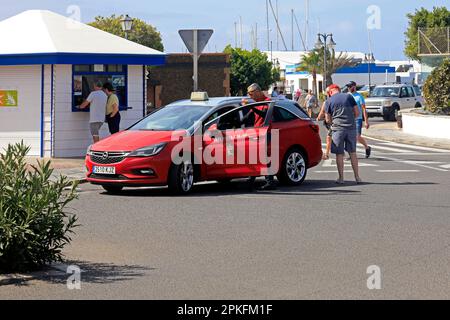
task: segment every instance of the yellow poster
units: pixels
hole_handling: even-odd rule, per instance
[[[0,90],[0,107],[17,107],[18,105],[18,94],[17,90]]]

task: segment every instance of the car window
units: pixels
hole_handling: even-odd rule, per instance
[[[415,96],[414,91],[412,87],[407,87],[408,92],[409,96],[410,97],[414,97]]]
[[[421,96],[422,95],[421,90],[419,87],[420,86],[414,86],[413,88],[415,92],[416,97],[417,96]]]
[[[204,122],[205,123],[207,123],[212,120],[233,109],[237,107],[238,106],[227,106],[222,108],[218,110],[217,110],[208,117]]]
[[[400,92],[400,88],[396,87],[375,87],[372,92],[370,96],[373,97],[387,97],[398,96],[399,92]]]
[[[406,87],[402,87],[401,90],[401,96],[399,96],[403,98],[405,97],[409,97],[409,95]]]
[[[274,109],[272,119],[273,122],[285,122],[293,120],[298,119],[298,117],[290,112],[280,107],[276,106]]]
[[[173,105],[171,106],[167,106],[151,114],[128,129],[131,130],[138,130],[161,131],[186,130],[194,126],[195,122],[200,120],[202,116],[206,114],[210,110],[210,106],[194,105]]]

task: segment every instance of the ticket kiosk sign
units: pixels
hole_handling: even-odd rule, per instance
[[[0,90],[0,107],[17,107],[18,105],[18,94],[17,90]]]

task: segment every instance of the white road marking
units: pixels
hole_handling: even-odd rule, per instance
[[[318,174],[327,173],[337,173],[337,170],[330,170],[326,171],[311,171],[311,173],[320,173]],[[344,170],[344,173],[353,173],[353,171],[351,170]]]
[[[383,157],[384,159],[397,162],[406,164],[413,165],[430,169],[443,172],[447,172],[450,171],[445,169],[439,168],[437,168],[425,165],[420,163],[420,161],[414,161],[404,160],[396,158],[387,157]]]
[[[416,173],[421,171],[419,170],[376,170],[376,172],[383,173]]]
[[[380,144],[391,146],[394,146],[416,150],[428,151],[440,153],[450,153],[450,150],[439,149],[435,148],[419,146],[414,145],[410,145],[392,142],[385,142]]]
[[[396,152],[401,153],[408,153],[406,154],[413,152],[410,150],[406,150],[395,148],[386,147],[377,145],[371,145],[371,148],[376,150],[377,149],[383,150]]]
[[[336,167],[336,163],[335,160],[331,159],[327,159],[329,160],[324,160],[322,164],[322,167]],[[374,164],[364,163],[360,161],[358,161],[358,166],[361,167],[377,167],[380,165]],[[346,163],[345,161],[344,166],[345,167],[351,167],[351,163]]]
[[[364,138],[375,141],[381,142],[381,144],[388,145],[397,146],[405,148],[408,148],[420,150],[424,150],[436,152],[441,153],[450,153],[450,150],[436,148],[419,146],[415,145],[392,142],[385,140],[370,137],[366,136],[363,135]]]
[[[442,165],[439,167],[446,169],[450,169],[450,164],[445,164],[447,165]]]

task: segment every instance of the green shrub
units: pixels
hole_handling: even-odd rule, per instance
[[[66,213],[66,206],[76,198],[76,183],[70,182],[67,177],[61,176],[54,181],[49,180],[53,171],[50,167],[50,162],[38,161],[37,166],[28,166],[25,158],[30,148],[22,143],[8,146],[0,159],[0,272],[26,271],[35,270],[49,263],[62,260],[62,248],[71,241],[69,234],[73,232],[77,219],[75,215]]]
[[[425,99],[426,104],[425,109],[433,113],[440,114],[450,114],[450,59],[445,59],[441,65],[432,71],[432,72],[426,81],[423,90],[423,92]]]

